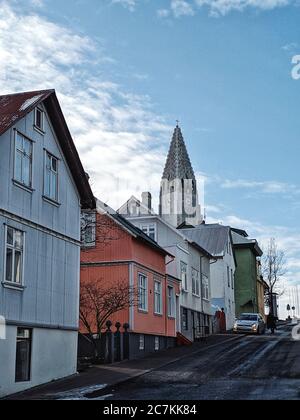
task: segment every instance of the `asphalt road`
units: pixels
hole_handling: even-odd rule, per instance
[[[255,400],[259,399],[272,400],[300,400],[300,341],[294,341],[291,336],[291,327],[283,327],[273,336],[269,334],[261,336],[242,336],[238,339],[216,347],[203,349],[195,355],[186,357],[182,360],[127,382],[113,389],[106,389],[93,396],[93,398],[104,398],[108,395],[107,400],[166,400],[170,401],[181,400],[233,400],[246,399]]]

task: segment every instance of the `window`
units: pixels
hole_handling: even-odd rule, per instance
[[[15,381],[18,382],[26,382],[30,381],[31,359],[32,335],[32,331],[29,329],[17,328],[16,351],[16,358]]]
[[[5,281],[10,283],[14,283],[18,285],[22,285],[23,263],[23,259],[24,237],[24,233],[10,227],[6,227],[6,245],[5,276]]]
[[[139,337],[139,349],[140,351],[144,351],[145,349],[145,336],[142,334],[140,334]]]
[[[156,241],[156,228],[155,224],[150,224],[152,225],[142,225],[141,230],[148,236],[153,240]]]
[[[175,296],[174,289],[172,286],[168,286],[168,317],[170,317],[174,318],[175,316]]]
[[[187,276],[187,264],[183,262],[180,263],[181,274],[182,288],[184,291],[188,291]]]
[[[58,159],[56,158],[48,152],[46,152],[45,172],[44,179],[44,195],[45,197],[55,201],[58,201]]]
[[[155,281],[154,284],[154,313],[157,314],[161,315],[162,313],[162,287],[161,282],[157,281]]]
[[[202,275],[202,298],[208,300],[209,300],[209,280],[207,276],[203,274]]]
[[[230,280],[230,269],[228,265],[227,268],[227,273],[228,287],[231,287]]]
[[[192,270],[192,291],[193,295],[198,296],[199,298],[200,294],[200,283],[199,272],[197,270],[193,269]]]
[[[182,329],[186,331],[188,330],[188,310],[185,308],[183,308],[182,313]]]
[[[38,129],[43,132],[44,130],[44,113],[42,109],[38,108],[36,108],[35,111],[35,119],[34,126]]]
[[[160,341],[159,337],[155,337],[155,351],[159,351],[160,347]]]
[[[95,246],[96,238],[96,213],[94,212],[85,212],[81,214],[81,241],[83,246],[86,247],[90,247]]]
[[[141,274],[139,274],[139,304],[138,308],[143,311],[147,311],[148,309],[148,295],[147,278],[145,275]]]
[[[25,186],[31,188],[32,184],[32,161],[33,143],[28,139],[16,131],[15,144],[15,162],[14,175],[14,179]]]
[[[234,276],[232,268],[231,270],[231,284],[233,291],[234,289]]]

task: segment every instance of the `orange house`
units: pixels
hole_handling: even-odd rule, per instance
[[[171,255],[143,232],[103,203],[98,201],[96,215],[94,215],[94,227],[86,229],[84,241],[85,245],[81,253],[81,288],[88,282],[107,288],[110,285],[121,281],[137,291],[138,298],[136,303],[130,307],[120,311],[110,318],[114,326],[116,321],[129,324],[130,340],[130,358],[143,356],[143,354],[171,347],[176,345],[177,327],[177,320],[179,315],[178,300],[180,289],[179,280],[166,275],[166,265],[173,259]],[[86,332],[82,324],[80,332]]]

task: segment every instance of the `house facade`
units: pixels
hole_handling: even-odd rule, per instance
[[[77,369],[77,349],[80,259],[80,218],[81,208],[93,207],[94,199],[86,177],[54,91],[50,90],[2,96],[0,98],[0,316],[5,322],[5,339],[0,339],[0,397],[21,391],[60,378],[74,374]]]
[[[260,313],[263,317],[265,314],[264,298],[266,285],[261,275],[260,268],[260,259],[263,253],[255,239],[249,239],[247,233],[236,232],[233,228],[232,233],[235,254],[237,262],[236,274],[235,275],[236,285],[235,289],[236,311],[237,318],[242,312],[251,313]]]
[[[231,231],[230,227],[217,224],[203,224],[196,226],[182,227],[181,231],[191,240],[208,251],[213,256],[210,262],[211,304],[211,309],[213,314],[224,310],[226,318],[226,330],[232,330],[235,320],[235,277],[236,263],[233,246]],[[215,325],[215,331],[218,332],[218,327]]]
[[[138,298],[137,304],[132,304],[113,315],[110,319],[113,323],[129,324],[130,340],[130,358],[142,357],[147,353],[175,346],[176,342],[177,325],[179,317],[179,304],[180,280],[171,275],[167,276],[166,266],[174,257],[171,252],[164,249],[142,231],[104,204],[98,201],[95,227],[94,240],[90,246],[87,242],[81,253],[81,282],[82,286],[89,283],[98,284],[101,288],[101,280],[104,279],[106,287],[119,281],[126,284],[137,292]],[[111,238],[104,244],[102,240],[104,225],[105,227],[105,236]],[[85,329],[82,325],[81,332],[86,333]]]
[[[184,335],[188,339],[193,342],[205,333],[205,327],[208,327],[211,333],[212,327],[211,297],[210,276],[210,263],[211,255],[205,250],[190,240],[180,230],[176,229],[162,218],[153,212],[151,204],[151,193],[143,193],[141,202],[133,196],[117,211],[148,235],[167,251],[171,253],[175,258],[167,265],[167,274],[180,280],[181,284],[181,291],[179,299],[180,311],[180,316],[177,323],[177,331]]]

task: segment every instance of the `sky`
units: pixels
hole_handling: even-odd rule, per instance
[[[220,222],[244,229],[264,247],[269,237],[275,237],[280,248],[286,252],[287,270],[284,280],[286,287],[300,285],[300,178],[299,174],[300,136],[299,102],[300,96],[300,80],[293,76],[293,57],[300,54],[300,2],[295,0],[110,0],[0,0],[0,93],[55,88],[86,171],[90,174],[93,191],[101,199],[116,209],[133,194],[139,196],[142,191],[151,191],[157,206],[160,180],[173,130],[178,118],[199,181],[201,201],[209,222]],[[283,309],[289,301],[289,292],[281,299]]]

